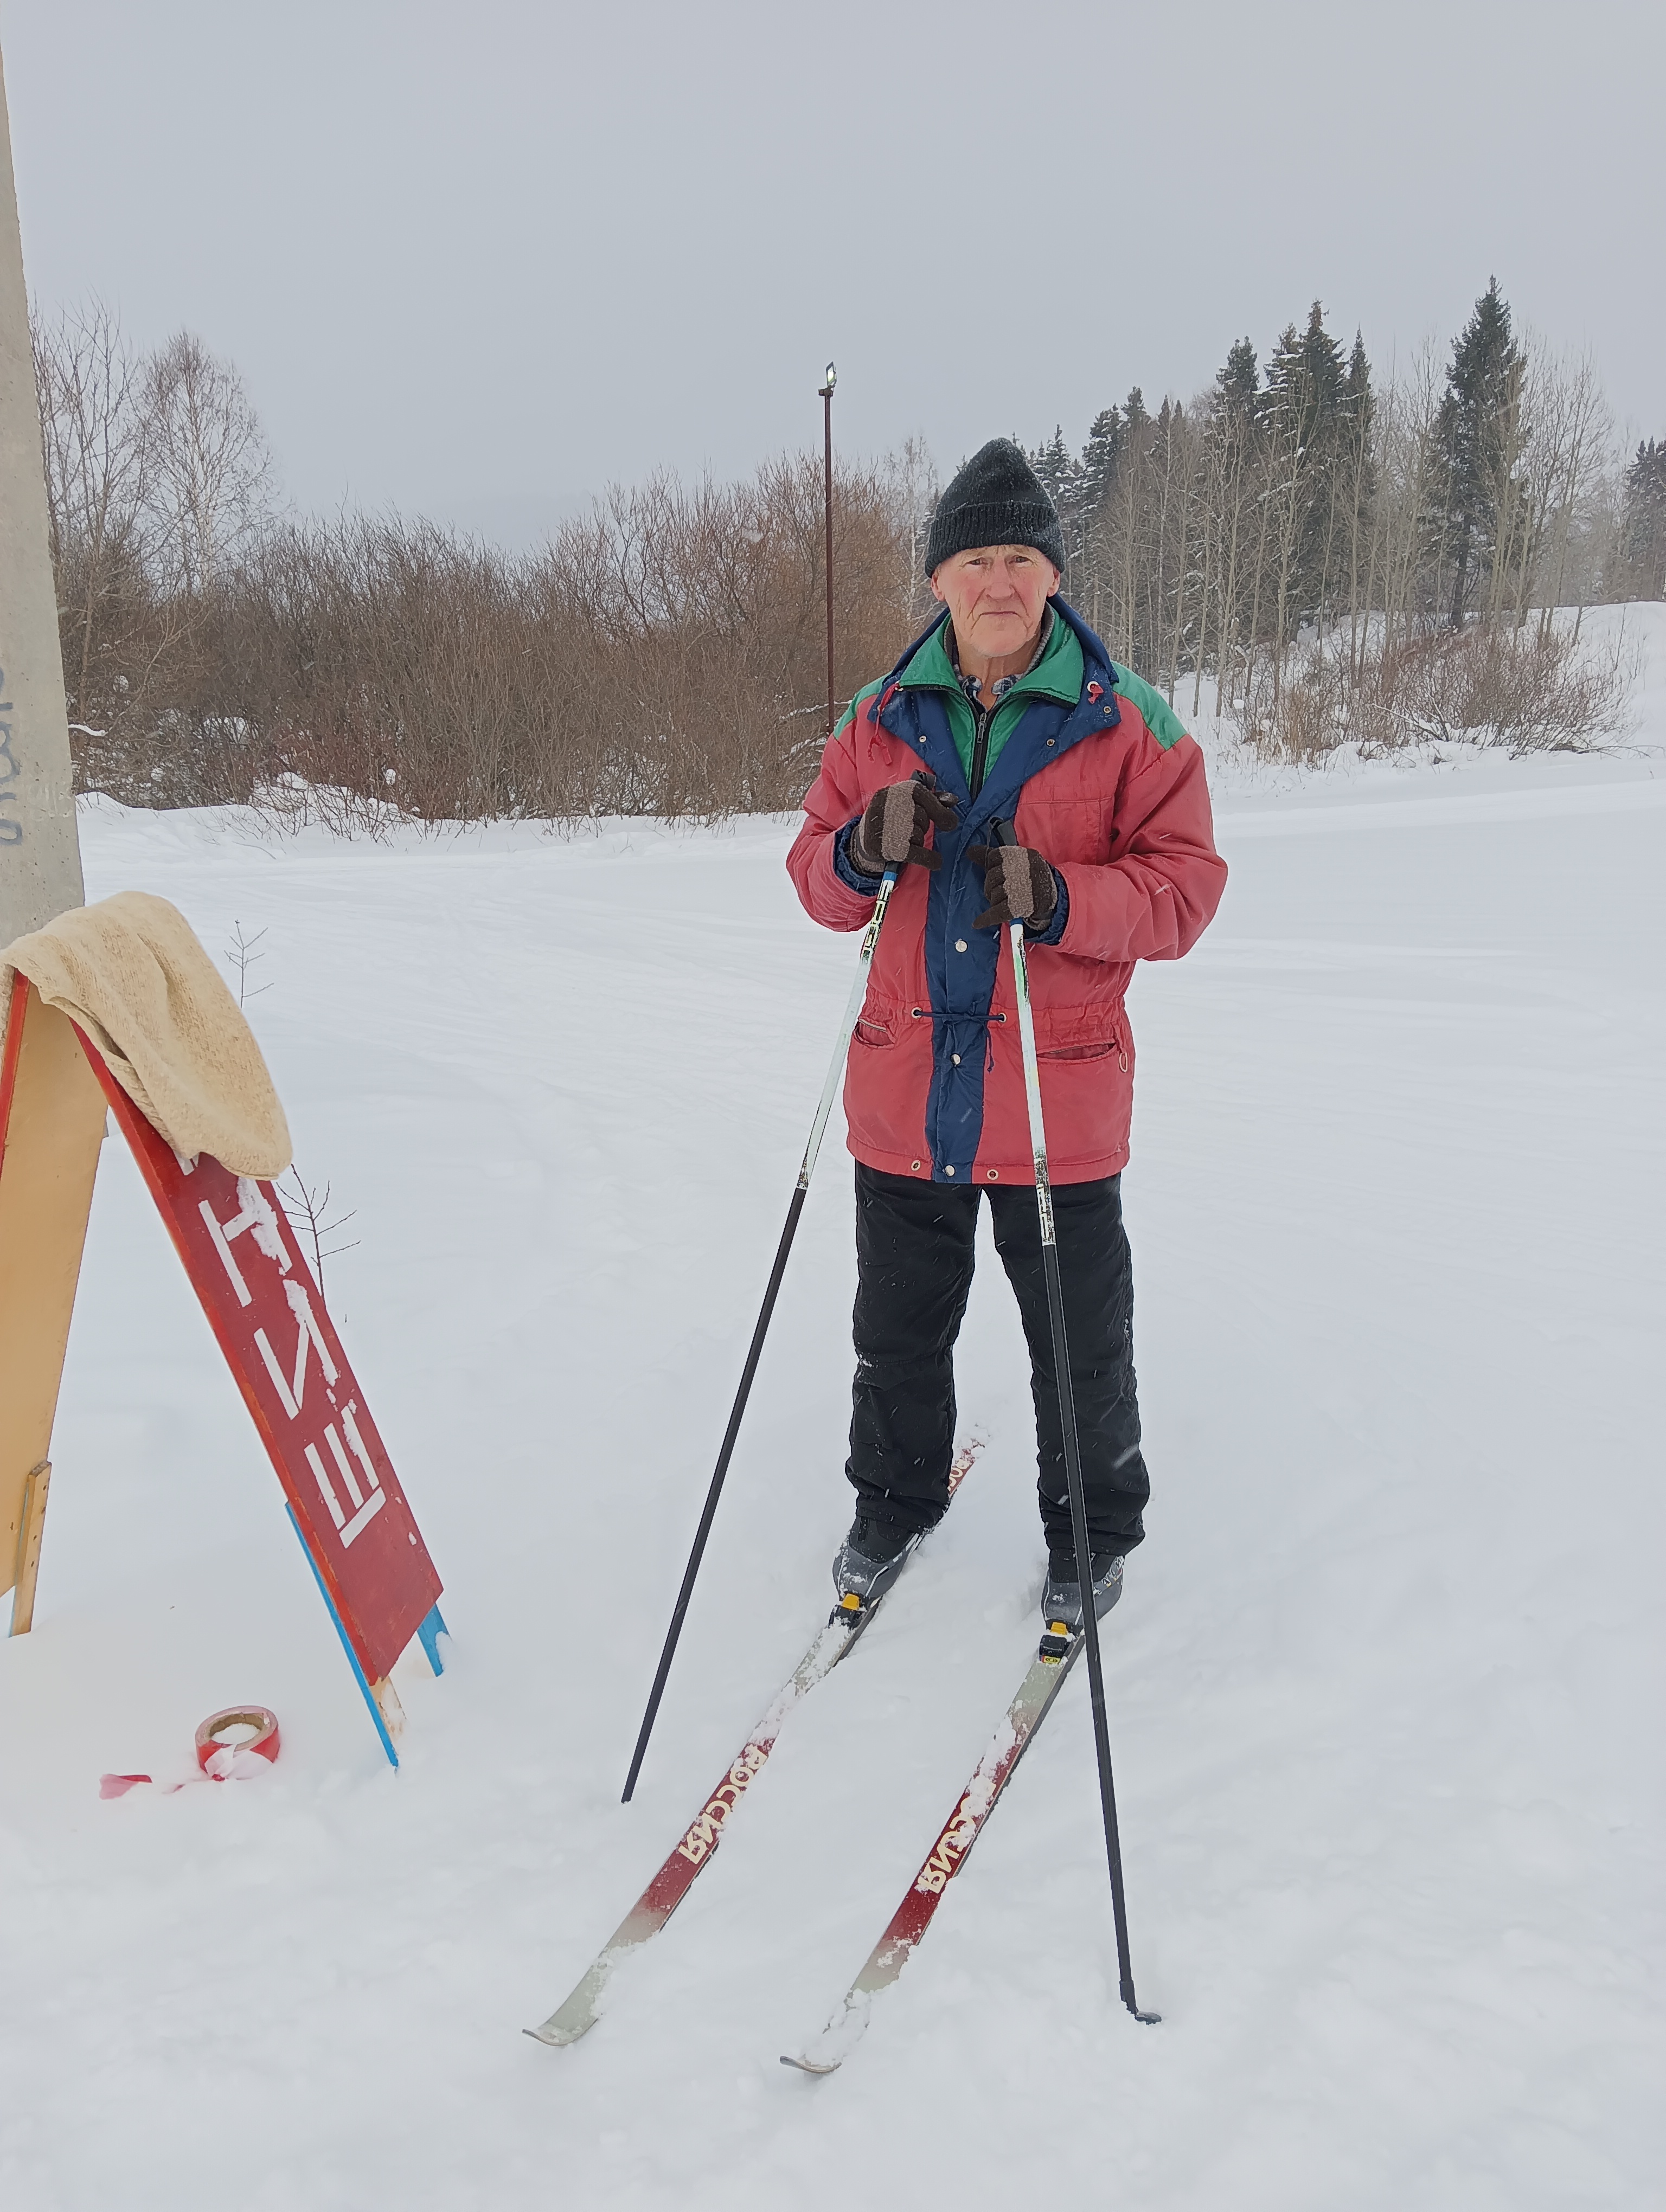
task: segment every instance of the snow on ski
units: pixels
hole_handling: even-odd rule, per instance
[[[660,1932],[714,1853],[733,1810],[762,1770],[791,1711],[854,1649],[889,1592],[853,1614],[836,1609],[678,1842],[570,1994],[544,2022],[523,2033],[552,2047],[568,2046],[585,2034],[599,2017],[598,2001],[622,1957]],[[948,1491],[952,1500],[987,1439],[976,1433],[963,1445],[952,1465]]]
[[[1079,1632],[1066,1638],[1049,1632],[1000,1724],[890,1923],[827,2027],[798,2055],[782,2053],[780,2063],[813,2075],[831,2074],[848,2057],[866,2030],[874,1995],[894,1983],[927,1929],[949,1881],[958,1871],[1024,1753],[1050,1708],[1083,1643]]]

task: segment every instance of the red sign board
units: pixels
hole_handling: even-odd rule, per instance
[[[385,1679],[435,1607],[442,1588],[366,1403],[271,1183],[234,1176],[206,1153],[182,1162],[116,1082],[96,1049],[78,1030],[87,1059],[125,1133],[271,1458],[312,1560],[368,1686]]]

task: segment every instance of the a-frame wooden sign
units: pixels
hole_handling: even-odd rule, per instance
[[[402,1717],[390,1677],[394,1662],[415,1637],[439,1674],[440,1583],[365,1401],[271,1183],[234,1175],[207,1154],[181,1160],[116,1081],[98,1049],[70,1017],[45,1003],[21,972],[15,974],[0,1072],[0,1592],[14,1588],[13,1634],[31,1626],[50,1472],[51,1435],[107,1106],[127,1139],[277,1472],[287,1507],[391,1762]]]

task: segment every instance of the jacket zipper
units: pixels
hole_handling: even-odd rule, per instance
[[[987,757],[990,726],[994,715],[1002,702],[998,701],[987,709],[974,699],[972,702],[975,716],[975,738],[969,780],[970,798],[975,803],[987,775]]]

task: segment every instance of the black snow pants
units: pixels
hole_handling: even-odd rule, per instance
[[[1039,1447],[1038,1496],[1049,1548],[1074,1553],[1035,1190],[1025,1185],[958,1188],[856,1164],[855,1169],[858,1288],[853,1322],[857,1362],[848,1476],[859,1494],[861,1515],[909,1532],[932,1526],[945,1510],[956,1413],[952,1354],[970,1290],[978,1203],[987,1196],[991,1206],[995,1244],[1017,1298],[1029,1348]],[[1127,1552],[1140,1542],[1149,1483],[1143,1459],[1132,1354],[1132,1279],[1117,1176],[1054,1188],[1053,1199],[1091,1550]]]

